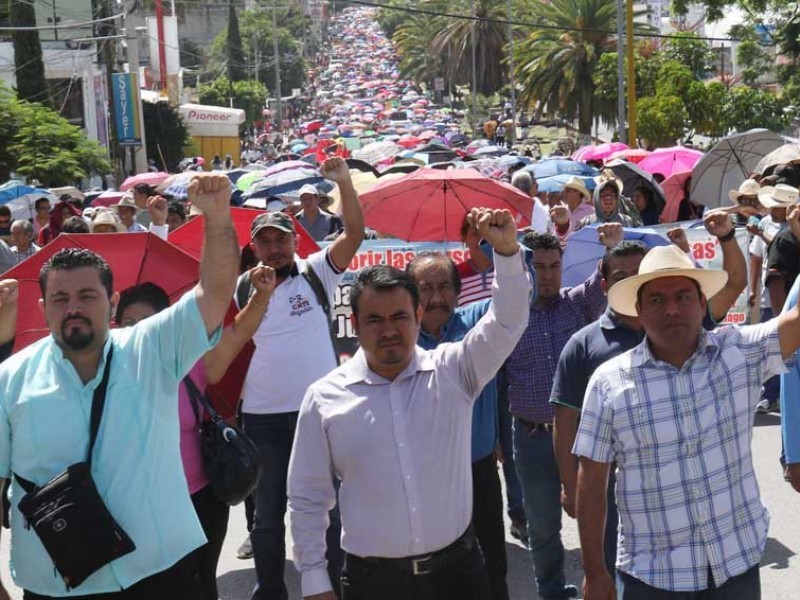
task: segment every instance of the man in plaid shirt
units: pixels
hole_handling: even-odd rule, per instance
[[[702,591],[706,600],[749,600],[761,598],[758,564],[766,543],[769,515],[761,501],[751,456],[753,417],[763,382],[784,370],[800,343],[800,312],[797,308],[766,323],[744,327],[724,327],[709,333],[701,328],[708,300],[726,284],[725,271],[697,269],[686,255],[672,245],[652,249],[641,263],[639,274],[614,285],[609,291],[609,305],[618,314],[638,316],[647,337],[639,346],[603,364],[590,379],[573,453],[580,457],[577,499],[577,514],[585,570],[584,593],[587,600],[616,598],[615,584],[603,561],[603,539],[609,464],[617,463],[617,498],[620,520],[617,568],[622,590],[621,600],[689,599]],[[719,237],[725,243],[731,233]]]

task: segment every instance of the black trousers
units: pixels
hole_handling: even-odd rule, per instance
[[[425,575],[413,575],[410,571],[402,572],[394,569],[374,568],[350,561],[346,555],[341,581],[341,600],[490,600],[489,582],[486,573],[480,548],[475,543],[472,548],[462,556],[439,569]]]
[[[207,540],[206,544],[192,552],[189,556],[194,562],[203,590],[203,595],[197,600],[218,600],[218,593],[216,575],[218,561],[227,531],[229,512],[229,506],[217,499],[210,485],[194,493],[191,498]]]
[[[473,507],[472,524],[482,551],[490,586],[492,600],[508,600],[509,596],[506,580],[507,570],[507,560],[505,544],[505,528],[503,518],[503,500],[498,468],[493,454],[472,463],[473,491]]]
[[[154,600],[163,598],[173,600],[196,600],[204,597],[194,561],[190,554],[168,569],[140,581],[127,589],[116,592],[78,596],[69,596],[70,600]],[[23,596],[23,600],[52,600],[59,597],[44,596],[25,590]]]

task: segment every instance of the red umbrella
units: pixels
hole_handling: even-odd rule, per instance
[[[201,215],[190,220],[185,224],[169,234],[169,242],[199,261],[201,257],[203,243],[204,219]],[[237,234],[238,241],[240,249],[251,241],[250,230],[253,219],[266,211],[241,208],[231,208],[231,214]],[[299,241],[298,248],[298,255],[304,258],[320,248],[316,242],[293,216]]]
[[[466,213],[473,208],[480,207],[512,210],[518,229],[529,225],[534,203],[530,197],[508,184],[491,179],[472,169],[454,169],[446,170],[421,168],[408,175],[378,184],[360,196],[367,225],[377,231],[408,241],[461,241],[460,230]]]
[[[28,308],[19,312],[16,331],[15,352],[50,334],[42,313],[35,305],[41,295],[38,278],[41,267],[56,252],[65,248],[86,248],[102,256],[109,264],[113,272],[115,290],[120,291],[130,286],[149,281],[158,285],[166,291],[172,301],[176,300],[195,285],[198,279],[198,260],[150,233],[78,234],[62,234],[32,256],[4,274],[4,278],[13,278],[19,281],[19,305]]]
[[[150,172],[134,175],[129,177],[124,181],[120,187],[120,191],[126,191],[134,187],[139,184],[144,183],[154,187],[156,186],[169,177],[169,174],[164,172]]]
[[[235,416],[243,385],[254,349],[253,343],[249,341],[227,370],[221,381],[208,387],[207,393],[215,407],[225,420]],[[197,216],[170,234],[170,242],[198,260],[202,254],[203,234],[203,216]],[[240,248],[250,242],[250,227],[254,218],[266,211],[238,208],[232,208],[231,212]],[[299,239],[298,254],[303,258],[320,248],[316,242],[299,223],[292,217],[295,222],[295,226]],[[226,325],[232,321],[238,311],[232,302],[225,320]]]

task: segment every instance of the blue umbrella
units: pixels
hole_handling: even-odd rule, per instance
[[[562,286],[569,287],[578,285],[588,279],[605,253],[605,247],[599,242],[595,224],[581,229],[570,235],[563,256],[563,265]],[[623,228],[625,240],[639,240],[649,247],[661,246],[670,244],[668,239],[653,229],[647,228]]]
[[[532,172],[537,179],[540,179],[564,174],[568,175],[591,176],[595,176],[599,175],[599,171],[595,168],[588,165],[567,159],[556,158],[541,161],[523,168],[526,171]]]
[[[12,181],[3,186],[0,190],[0,205],[7,205],[12,214],[12,220],[19,219],[31,219],[34,215],[34,206],[36,201],[40,198],[45,197],[54,203],[57,199],[54,194],[45,189],[37,188],[20,184],[19,182]]]
[[[558,175],[537,179],[538,188],[540,192],[558,192],[562,191],[564,186],[571,178],[576,177],[581,180],[588,191],[592,191],[596,187],[596,183],[593,177],[588,176],[572,175],[567,174],[565,175]]]

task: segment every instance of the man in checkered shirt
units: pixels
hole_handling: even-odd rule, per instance
[[[724,327],[708,333],[701,328],[708,301],[726,282],[725,272],[695,268],[690,259],[673,245],[652,249],[641,263],[639,274],[612,286],[607,297],[614,312],[638,317],[647,336],[639,346],[603,364],[591,378],[584,402],[581,421],[573,451],[580,459],[577,498],[577,515],[585,570],[584,593],[587,600],[616,598],[614,581],[604,565],[603,544],[608,473],[611,462],[617,462],[617,499],[620,517],[617,564],[622,600],[694,599],[701,590],[705,600],[751,600],[761,598],[758,565],[766,543],[769,515],[761,501],[751,456],[753,417],[764,380],[785,370],[800,343],[800,310],[796,309],[766,323],[743,327]]]

